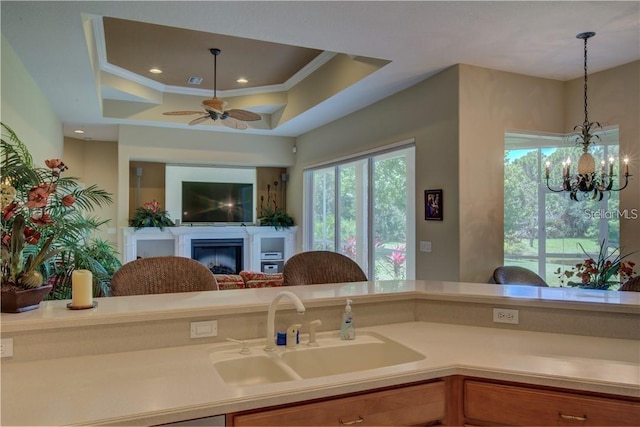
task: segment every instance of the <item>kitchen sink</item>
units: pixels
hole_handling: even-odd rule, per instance
[[[226,384],[238,386],[247,386],[274,383],[293,380],[300,378],[279,360],[268,355],[257,355],[253,356],[243,356],[236,358],[215,362],[214,366]]]
[[[236,350],[212,351],[211,357],[217,372],[228,385],[243,386],[274,383],[299,379],[314,378],[399,365],[423,360],[425,356],[401,344],[377,334],[365,332],[359,334],[355,340],[347,341],[341,340],[336,333],[318,333],[317,346],[309,346],[302,342],[294,349],[286,349],[283,345],[272,352],[263,352],[264,340],[253,340],[248,344],[252,354],[241,354]]]
[[[303,378],[312,378],[373,369],[419,361],[425,358],[422,354],[396,342],[375,336],[360,334],[355,341],[342,341],[338,339],[338,343],[333,343],[329,340],[319,339],[319,347],[303,347],[293,351],[284,352],[280,356],[284,362]]]

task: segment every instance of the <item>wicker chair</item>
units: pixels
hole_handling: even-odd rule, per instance
[[[534,272],[525,268],[517,266],[502,266],[495,269],[493,273],[493,278],[496,284],[500,284],[521,285],[525,285],[547,287],[547,283],[538,275]]]
[[[631,291],[640,292],[640,276],[636,276],[636,277],[630,279],[622,285],[619,289],[619,291]]]
[[[366,275],[356,262],[344,255],[335,252],[325,251],[310,251],[297,254],[288,259],[284,266],[283,271],[284,284],[289,286],[296,285],[303,285],[367,281]]]
[[[216,279],[209,269],[204,265],[190,258],[171,256],[142,258],[124,264],[113,276],[111,282],[111,296],[119,296],[152,294],[218,290]]]

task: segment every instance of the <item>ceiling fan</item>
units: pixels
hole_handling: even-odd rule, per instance
[[[211,48],[210,51],[214,58],[214,95],[212,99],[207,99],[202,102],[205,111],[178,111],[164,112],[163,115],[190,115],[199,114],[200,116],[190,121],[188,125],[196,125],[210,119],[215,121],[220,120],[222,124],[230,128],[243,130],[248,128],[247,121],[257,121],[263,119],[260,115],[246,110],[236,109],[225,110],[227,104],[224,100],[217,98],[217,57],[222,51],[216,48]]]

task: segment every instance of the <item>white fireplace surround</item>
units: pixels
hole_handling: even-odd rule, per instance
[[[284,262],[294,254],[295,248],[295,235],[297,227],[277,230],[273,227],[251,226],[184,226],[182,227],[165,227],[162,231],[158,228],[144,228],[137,230],[131,227],[123,228],[124,251],[123,256],[123,263],[132,261],[140,257],[173,255],[191,258],[192,241],[200,239],[243,239],[243,270],[263,271],[265,264],[278,266],[277,270],[281,272]],[[271,257],[265,259],[264,253],[281,253],[280,257]]]

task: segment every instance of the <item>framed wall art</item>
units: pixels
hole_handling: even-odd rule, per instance
[[[425,190],[425,220],[430,220],[443,221],[443,193],[441,189],[437,190]]]

